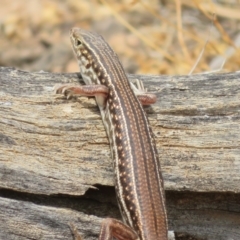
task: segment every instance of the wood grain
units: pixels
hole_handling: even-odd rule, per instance
[[[0,221],[6,221],[4,229],[0,227],[0,237],[7,239],[68,239],[71,235],[68,225],[69,221],[76,222],[79,229],[87,239],[96,239],[101,218],[107,215],[119,217],[113,190],[114,181],[108,141],[101,120],[99,111],[93,99],[82,98],[67,100],[63,97],[54,95],[53,86],[58,83],[75,82],[82,82],[79,74],[55,74],[43,72],[32,73],[1,67],[0,74]],[[165,182],[170,228],[178,232],[186,233],[199,239],[240,239],[240,231],[238,227],[240,222],[240,106],[240,72],[224,74],[183,76],[145,76],[129,75],[130,79],[141,79],[149,91],[157,93],[158,101],[154,106],[145,108],[155,134]],[[49,221],[42,220],[47,216],[58,226],[53,228]],[[30,235],[33,230],[37,235]]]

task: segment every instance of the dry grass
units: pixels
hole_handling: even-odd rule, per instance
[[[102,34],[118,54],[128,72],[148,74],[189,74],[216,71],[237,71],[240,67],[240,35],[238,30],[240,22],[240,1],[219,1],[215,3],[209,0],[174,0],[165,1],[123,0],[119,1],[109,0],[84,0],[80,1],[70,0],[63,1],[45,0],[34,1],[30,0],[20,1],[11,1],[1,0],[1,5],[5,7],[0,9],[0,29],[1,33],[0,44],[0,65],[13,66],[31,71],[42,70],[59,72],[60,71],[77,71],[78,67],[72,54],[67,31],[74,26],[85,28]]]

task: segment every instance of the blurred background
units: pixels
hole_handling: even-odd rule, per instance
[[[149,0],[56,0],[0,0],[0,66],[10,66],[29,71],[72,72],[78,72],[78,67],[71,48],[69,38],[69,29],[73,27],[79,27],[97,32],[106,39],[118,55],[128,73],[151,74],[166,74],[170,75],[183,74],[189,74],[194,67],[193,73],[220,71],[228,72],[240,70],[240,0]]]

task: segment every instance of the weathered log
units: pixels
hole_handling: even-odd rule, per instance
[[[1,67],[0,72],[0,239],[71,239],[71,232],[67,224],[73,221],[86,239],[96,239],[102,217],[109,216],[120,218],[113,189],[114,181],[108,141],[101,120],[99,111],[93,99],[82,98],[67,100],[63,97],[54,95],[53,86],[58,83],[81,82],[81,77],[78,73],[66,74],[55,74],[43,72],[32,73]],[[160,158],[165,185],[170,228],[178,233],[186,233],[199,239],[240,239],[240,139],[239,135],[240,125],[240,73],[181,76],[149,76],[129,75],[130,80],[137,78],[143,81],[149,92],[156,92],[159,101],[153,106],[145,108],[155,135]]]

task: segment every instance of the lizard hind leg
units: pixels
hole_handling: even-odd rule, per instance
[[[73,235],[74,240],[83,240],[79,233],[78,232],[77,227],[72,223],[70,223],[69,226],[71,231]]]
[[[121,222],[121,221],[111,218],[107,218],[102,221],[101,231],[98,240],[112,240],[114,236],[117,240],[137,240],[138,238],[137,234],[128,226]]]

